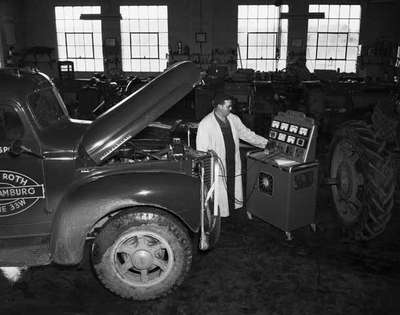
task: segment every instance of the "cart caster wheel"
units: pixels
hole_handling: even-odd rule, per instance
[[[286,240],[288,241],[292,241],[293,239],[291,232],[285,232]]]
[[[254,219],[253,218],[252,214],[248,211],[245,213],[247,214],[247,218],[250,220]]]
[[[317,231],[317,227],[315,223],[311,223],[313,224],[310,224],[311,230],[315,233]]]

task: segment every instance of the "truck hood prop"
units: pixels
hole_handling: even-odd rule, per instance
[[[102,164],[116,150],[127,141],[136,135],[152,122],[174,105],[188,93],[199,79],[200,75],[199,71],[193,63],[185,60],[174,65],[155,78],[138,90],[115,105],[96,119],[90,126],[82,138],[81,145],[93,161],[98,165]]]

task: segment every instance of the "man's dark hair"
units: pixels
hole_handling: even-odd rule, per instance
[[[231,100],[232,102],[232,97],[222,91],[217,91],[214,96],[213,101],[213,106],[215,107],[219,104],[223,104],[225,100]]]

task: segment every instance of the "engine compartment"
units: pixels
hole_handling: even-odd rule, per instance
[[[161,139],[132,139],[128,141],[118,150],[114,154],[109,161],[109,164],[114,163],[139,163],[151,161],[167,161],[186,160],[190,159],[195,160],[202,157],[206,157],[207,153],[196,150],[182,142],[180,138],[174,138],[170,141]]]

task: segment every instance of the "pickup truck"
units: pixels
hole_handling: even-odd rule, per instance
[[[53,82],[43,73],[15,68],[0,69],[0,266],[33,266],[50,264],[77,265],[83,260],[85,248],[89,250],[94,272],[105,287],[122,298],[146,300],[163,296],[181,284],[190,269],[195,246],[204,251],[214,246],[220,234],[220,220],[217,207],[213,202],[213,185],[217,161],[213,153],[196,151],[175,138],[165,148],[150,150],[141,146],[141,140],[134,137],[187,94],[199,80],[199,71],[192,62],[181,62],[171,67],[93,121],[71,119]]]

